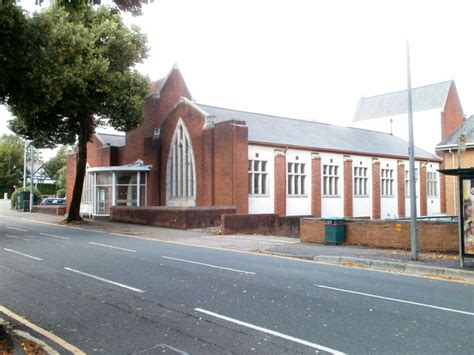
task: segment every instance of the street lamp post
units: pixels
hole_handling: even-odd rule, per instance
[[[418,230],[417,226],[416,189],[415,162],[414,139],[413,118],[412,95],[411,84],[410,61],[409,43],[407,42],[406,46],[407,50],[407,88],[408,110],[409,140],[409,166],[410,188],[410,206],[411,228],[411,251],[413,260],[418,260],[419,247],[418,244]]]
[[[29,209],[30,213],[32,213],[33,205],[33,195],[34,197],[33,190],[33,181],[34,163],[34,149],[32,145],[30,145],[31,165],[31,171],[30,190],[30,194]]]

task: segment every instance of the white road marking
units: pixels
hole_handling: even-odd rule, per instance
[[[39,235],[55,238],[67,240],[71,239],[67,237],[60,236],[49,234],[43,233],[39,233]]]
[[[6,248],[2,248],[6,251],[13,253],[29,258],[40,261],[42,261],[42,259],[37,257],[32,256],[27,254],[25,254],[21,252],[13,250]]]
[[[35,238],[33,236],[21,235],[23,236],[16,235],[7,234],[4,236],[11,239],[14,238],[12,239],[17,239],[30,240]]]
[[[138,251],[125,248],[118,247],[110,245],[103,244],[99,243],[91,242],[87,242],[90,244],[105,247],[109,248],[116,249],[124,251],[136,253]]]
[[[336,350],[314,343],[285,334],[272,330],[258,326],[235,319],[209,311],[199,308],[194,308],[195,311],[209,315],[229,322],[236,324],[259,331],[265,333],[287,340],[297,343],[319,350],[335,354],[341,355],[346,353],[344,353]]]
[[[11,318],[16,320],[17,322],[21,323],[34,331],[40,334],[53,341],[59,345],[73,354],[78,355],[86,355],[81,350],[50,332],[30,322],[24,318],[18,315],[6,308],[0,305],[0,312]]]
[[[337,288],[321,285],[315,284],[315,286],[326,289],[358,295],[375,298],[392,301],[396,302],[409,304],[419,306],[436,309],[450,312],[463,314],[471,316],[474,316],[474,313],[472,312],[463,311],[449,308],[420,303],[399,299],[387,297],[371,294],[354,291],[343,289]]]
[[[209,267],[214,268],[226,270],[240,273],[249,274],[255,275],[257,273],[253,272],[245,271],[236,269],[218,266],[204,263],[198,262],[182,259],[164,256],[161,257],[172,260],[180,261],[188,263],[200,265]]]
[[[17,228],[8,226],[5,228],[18,231],[27,232],[28,230]]]
[[[137,288],[132,287],[116,282],[106,279],[90,274],[77,270],[67,267],[63,269],[73,272],[77,273],[81,275],[85,276],[101,281],[117,286],[131,290],[137,292],[143,293],[146,292],[142,290]]]

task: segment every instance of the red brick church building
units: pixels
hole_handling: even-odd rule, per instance
[[[199,104],[194,101],[177,66],[165,78],[152,83],[150,93],[145,101],[145,119],[142,125],[124,135],[96,134],[88,145],[88,162],[80,213],[95,216],[108,216],[112,206],[199,206],[234,205],[239,213],[275,213],[281,215],[301,215],[387,218],[407,216],[409,212],[409,181],[406,174],[408,167],[408,144],[401,139],[386,133],[234,110]],[[418,210],[420,215],[440,213],[444,196],[437,171],[440,167],[441,158],[416,148]],[[75,154],[68,158],[67,201],[71,200],[75,169]]]

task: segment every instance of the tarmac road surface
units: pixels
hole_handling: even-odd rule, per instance
[[[472,285],[319,264],[276,257],[198,247],[108,234],[4,217],[0,217],[0,305],[87,353],[128,354],[213,354],[232,353],[241,354],[318,353],[387,354],[471,354],[474,329],[474,289]],[[64,354],[69,352],[56,343],[56,350]]]

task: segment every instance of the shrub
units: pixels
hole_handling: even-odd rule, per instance
[[[22,187],[21,189],[17,189],[11,196],[11,209],[17,209],[18,195],[20,191],[24,191],[24,189]],[[41,200],[41,196],[39,192],[35,189],[33,192],[33,204],[36,205],[40,204]],[[27,185],[26,190],[27,191],[29,191],[29,187]]]

